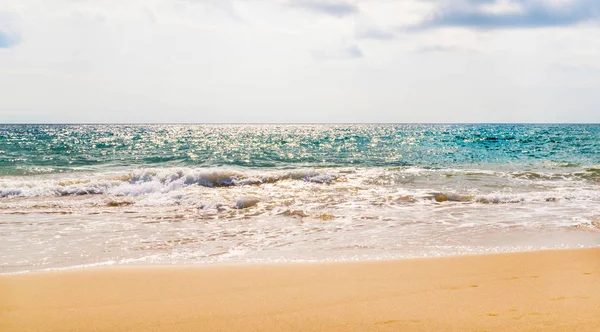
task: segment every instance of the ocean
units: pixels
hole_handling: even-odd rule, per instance
[[[0,274],[118,264],[199,264],[229,262],[307,262],[392,259],[600,246],[600,125],[432,124],[369,124],[257,125],[0,125]]]

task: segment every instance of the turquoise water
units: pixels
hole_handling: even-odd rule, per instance
[[[0,175],[20,175],[87,170],[96,168],[115,167],[195,166],[202,167],[234,166],[262,168],[331,167],[358,166],[368,167],[381,166],[453,167],[475,164],[509,164],[528,165],[549,161],[567,165],[600,165],[600,125],[196,125],[131,125],[123,126],[101,125],[2,125],[0,129]]]
[[[600,125],[120,125],[0,125],[0,273],[115,264],[195,264],[225,262],[267,262],[364,260],[600,246]]]

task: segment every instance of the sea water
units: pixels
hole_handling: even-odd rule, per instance
[[[441,125],[343,124],[337,125],[0,125],[0,273],[115,264],[191,264],[225,262],[269,262],[370,260],[600,246],[600,125]]]

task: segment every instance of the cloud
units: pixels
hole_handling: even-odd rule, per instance
[[[10,34],[7,34],[2,31],[0,31],[0,48],[8,48],[18,43],[20,39],[15,36],[11,36]]]
[[[454,51],[458,50],[458,48],[454,46],[434,45],[429,45],[431,46],[426,46],[418,48],[416,51],[418,53],[430,53],[447,52]]]
[[[8,48],[13,46],[19,43],[21,38],[20,37],[19,29],[17,28],[18,24],[18,17],[13,14],[1,11],[0,12],[0,48]]]
[[[559,33],[551,29],[491,30],[482,35],[465,29],[438,29],[422,33],[406,33],[405,27],[424,21],[431,29],[454,13],[477,12],[497,16],[531,15],[533,2],[470,0],[345,0],[351,9],[339,18],[330,13],[295,6],[315,4],[318,0],[226,0],[243,19],[243,23],[233,20],[220,0],[176,0],[120,1],[44,1],[2,0],[0,7],[15,20],[0,19],[3,41],[10,37],[11,49],[0,48],[0,122],[137,122],[232,122],[406,122],[549,121],[600,122],[600,97],[597,92],[600,73],[587,67],[600,68],[597,26],[578,25],[561,28]],[[553,12],[574,7],[574,0],[554,0]],[[21,42],[15,45],[14,36],[20,36]],[[426,20],[436,18],[441,21],[430,23]]]
[[[356,45],[352,45],[344,49],[344,54],[345,52],[347,56],[351,58],[359,58],[363,57],[363,53],[361,49]]]
[[[201,5],[213,9],[219,10],[228,15],[232,19],[236,21],[241,21],[242,19],[236,10],[231,0],[178,0],[179,3],[188,3],[194,5]]]
[[[395,34],[391,31],[386,30],[376,27],[367,27],[365,28],[361,28],[356,30],[356,37],[360,39],[364,39],[385,40],[390,40],[395,39]]]
[[[292,5],[316,12],[333,16],[340,17],[346,16],[354,14],[358,12],[358,7],[353,4],[344,1],[332,0],[298,0],[293,2],[292,1]]]
[[[364,55],[361,49],[356,44],[352,44],[354,45],[345,46],[335,50],[331,51],[313,51],[313,57],[317,60],[332,60],[336,59],[340,60],[347,59],[355,59],[362,58]]]
[[[412,28],[423,29],[449,26],[456,27],[463,27],[476,29],[521,28],[536,28],[570,26],[600,19],[600,0],[566,0],[560,1],[550,0],[451,0],[441,3],[432,16]]]

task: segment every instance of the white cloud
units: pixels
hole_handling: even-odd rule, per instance
[[[21,26],[20,17],[16,14],[0,10],[0,48],[8,48],[13,46],[19,43],[21,38]]]
[[[488,3],[484,3],[480,8],[483,13],[494,14],[498,15],[505,14],[521,14],[525,11],[521,3],[513,0],[499,0],[494,2]]]
[[[290,5],[295,6],[309,10],[314,12],[338,17],[342,17],[355,14],[359,11],[356,5],[350,2],[342,0],[293,0],[289,2]]]
[[[403,28],[421,22],[438,9],[438,2],[373,0],[337,2],[341,7],[317,7],[334,2],[249,0],[243,1],[199,0],[95,1],[54,0],[39,2],[28,0],[5,0],[0,6],[0,11],[19,18],[19,42],[0,50],[0,122],[342,122],[363,121],[372,122],[571,121],[600,121],[600,99],[594,89],[600,82],[597,60],[600,53],[596,28],[583,26],[565,26],[551,30],[531,30],[507,29],[483,30],[448,27],[410,32]],[[509,1],[493,3],[499,13],[510,12]],[[333,12],[323,12],[318,8],[334,8]]]

